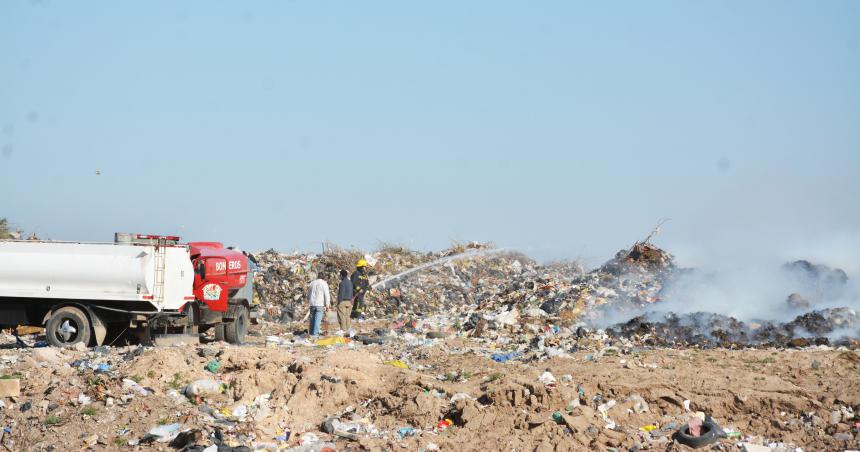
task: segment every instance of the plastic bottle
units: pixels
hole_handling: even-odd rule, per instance
[[[210,395],[221,394],[223,387],[222,383],[214,380],[205,379],[203,380],[197,380],[185,387],[185,394],[193,396],[204,395]]]

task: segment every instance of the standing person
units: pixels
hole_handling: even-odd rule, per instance
[[[319,336],[321,323],[325,310],[330,306],[331,302],[330,290],[328,285],[324,278],[324,273],[320,272],[314,280],[310,283],[307,296],[309,305],[309,317],[310,321],[309,334],[312,336]]]
[[[340,273],[341,280],[339,284],[337,303],[337,316],[339,325],[341,330],[347,333],[350,331],[350,314],[352,309],[354,293],[352,281],[349,278],[349,272],[346,270],[341,270]]]
[[[354,304],[353,302],[351,317],[355,319],[363,319],[364,299],[366,293],[370,288],[369,279],[366,271],[367,263],[366,259],[360,259],[356,265],[356,269],[351,276],[351,280],[354,292]]]

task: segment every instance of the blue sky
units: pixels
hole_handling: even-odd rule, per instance
[[[367,248],[386,240],[428,250],[447,246],[452,240],[488,240],[545,259],[566,257],[600,261],[645,235],[660,218],[670,218],[657,242],[693,262],[712,252],[750,251],[815,254],[815,249],[844,250],[860,243],[860,3],[851,1],[663,2],[348,2],[325,1],[193,2],[65,2],[43,0],[0,2],[0,213],[22,228],[55,239],[110,240],[114,231],[178,233],[191,240],[220,240],[249,249],[316,250],[322,241]]]

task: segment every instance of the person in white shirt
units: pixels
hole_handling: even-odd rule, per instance
[[[313,336],[319,335],[321,326],[321,322],[325,312],[331,304],[331,299],[330,290],[328,285],[324,278],[325,274],[321,271],[314,280],[310,283],[307,296],[310,310],[309,318],[310,322],[309,334]]]

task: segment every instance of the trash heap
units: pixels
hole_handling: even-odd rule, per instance
[[[637,317],[604,330],[590,327],[589,321],[602,315],[603,308],[626,308],[640,311],[658,301],[682,272],[667,252],[641,241],[588,273],[574,261],[541,265],[521,255],[482,244],[471,244],[429,254],[389,246],[373,253],[331,248],[320,254],[281,254],[271,250],[257,254],[259,302],[269,320],[253,326],[243,346],[214,341],[168,347],[108,346],[67,350],[44,347],[38,333],[27,334],[26,344],[9,331],[0,360],[0,412],[5,418],[0,444],[11,450],[56,450],[58,442],[69,448],[247,452],[253,450],[469,450],[475,443],[486,449],[550,450],[558,443],[577,450],[668,450],[675,443],[724,450],[794,450],[795,443],[833,451],[860,447],[860,400],[856,375],[860,354],[834,346],[859,347],[830,339],[844,331],[860,332],[858,311],[848,308],[816,308],[786,323],[747,322],[711,313]],[[334,290],[337,270],[352,268],[359,257],[370,261],[373,290],[368,298],[369,321],[355,323],[355,335],[339,333],[332,322],[323,326],[327,336],[314,339],[289,322],[305,313],[304,290],[315,273],[325,271]],[[752,344],[806,349],[787,353],[745,347]],[[712,347],[740,348],[735,350],[705,350]]]
[[[265,317],[274,320],[289,320],[302,317],[307,308],[303,302],[307,285],[319,271],[326,271],[330,287],[337,288],[339,269],[352,270],[357,259],[364,258],[371,262],[370,278],[376,289],[367,296],[365,314],[370,317],[399,315],[429,315],[441,313],[452,315],[492,311],[500,309],[525,311],[539,309],[545,313],[569,322],[578,321],[581,315],[605,304],[628,305],[632,310],[657,301],[663,286],[676,269],[671,255],[652,245],[642,242],[622,251],[601,267],[587,273],[577,262],[564,262],[541,265],[521,254],[497,249],[491,245],[473,242],[434,253],[423,253],[390,246],[373,253],[332,248],[320,254],[284,254],[271,250],[254,255],[261,269],[256,282]],[[423,266],[427,267],[398,278],[400,273]]]
[[[520,332],[545,333],[554,329],[548,348],[580,339],[586,331],[617,322],[614,318],[630,319],[606,329],[609,336],[648,345],[715,347],[770,346],[785,347],[831,344],[858,348],[860,321],[857,310],[820,305],[822,297],[839,296],[848,279],[842,270],[802,261],[788,263],[783,269],[813,290],[788,295],[786,303],[800,315],[790,322],[763,321],[747,322],[716,313],[646,314],[653,303],[661,301],[671,290],[671,285],[694,271],[677,267],[672,255],[644,240],[616,253],[611,260],[588,272],[575,261],[541,265],[519,253],[498,249],[488,244],[472,243],[428,254],[388,245],[373,253],[331,247],[321,254],[282,254],[271,250],[255,255],[261,270],[256,279],[265,319],[285,323],[303,318],[308,308],[304,301],[306,286],[318,272],[325,271],[332,291],[336,291],[339,269],[353,270],[355,261],[364,257],[370,264],[370,279],[374,289],[366,297],[365,315],[370,318],[399,319],[478,337],[490,330],[508,329],[507,333],[491,332],[490,337]],[[522,343],[518,350],[533,349],[535,345]]]
[[[629,339],[649,345],[668,346],[694,346],[706,348],[718,347],[735,348],[750,346],[759,347],[806,347],[812,345],[824,345],[845,346],[852,349],[860,348],[860,312],[849,306],[856,306],[848,285],[849,278],[844,271],[804,260],[799,260],[783,265],[782,270],[794,288],[801,292],[789,293],[780,312],[795,315],[794,319],[782,321],[764,319],[743,321],[733,317],[711,312],[676,313],[634,312],[631,319],[606,329],[610,336]],[[690,270],[676,270],[663,280],[667,283],[679,282]],[[658,295],[668,291],[659,291]]]
[[[769,347],[806,347],[812,345],[825,345],[844,346],[854,349],[859,348],[860,313],[848,307],[841,307],[813,311],[800,315],[788,322],[744,322],[729,316],[706,312],[702,312],[680,315],[670,313],[652,321],[648,315],[641,315],[606,330],[609,336],[630,339],[638,343],[657,346],[686,346],[736,348],[748,346]]]
[[[516,296],[525,281],[542,278],[548,280],[557,275],[540,274],[535,262],[520,254],[487,248],[481,248],[484,252],[466,254],[460,253],[461,258],[448,260],[438,265],[432,265],[414,273],[398,278],[382,277],[375,288],[368,296],[367,312],[372,316],[411,315],[418,316],[436,314],[458,315],[478,309],[490,309],[495,306],[518,301]],[[442,259],[459,255],[443,253]]]
[[[321,271],[325,272],[327,281],[334,292],[338,286],[340,270],[354,271],[356,262],[363,258],[369,262],[369,275],[371,283],[377,283],[405,271],[442,259],[464,255],[480,260],[483,255],[481,251],[494,249],[490,244],[473,242],[462,245],[456,245],[440,252],[420,252],[393,245],[386,245],[372,253],[330,246],[321,254],[295,253],[280,253],[272,249],[253,255],[260,269],[255,280],[255,285],[264,317],[270,320],[285,321],[303,317],[307,310],[304,300],[306,288],[312,279]],[[365,313],[370,317],[387,315],[397,309],[423,310],[427,312],[462,301],[462,297],[457,296],[467,284],[462,278],[468,278],[466,267],[455,267],[462,269],[460,274],[445,273],[443,279],[432,282],[437,288],[413,290],[406,296],[414,305],[404,306],[403,296],[397,287],[405,278],[385,287],[383,291],[370,292]],[[437,277],[441,274],[436,267],[427,267]],[[446,271],[456,271],[453,262]],[[425,277],[422,281],[431,281]]]
[[[558,314],[566,318],[575,318],[586,311],[592,321],[601,313],[593,308],[609,304],[615,309],[641,309],[643,306],[660,300],[660,294],[664,286],[674,275],[677,269],[670,254],[646,242],[637,242],[631,248],[619,251],[615,257],[598,268],[573,279],[570,283],[569,288],[563,295],[546,297],[540,308],[550,314]]]

